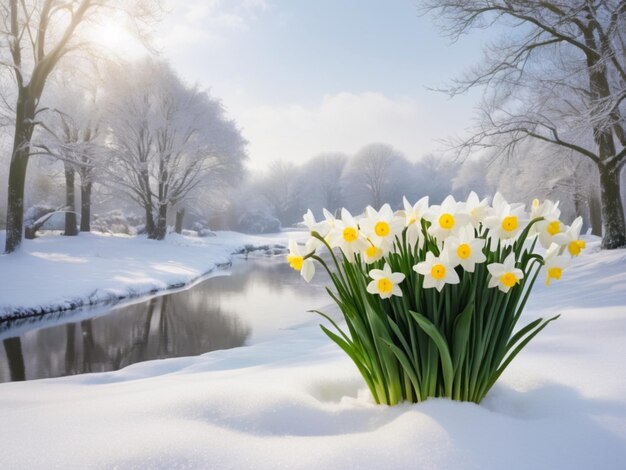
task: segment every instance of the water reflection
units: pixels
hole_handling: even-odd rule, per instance
[[[10,374],[10,380],[15,381],[20,381],[25,380],[25,371],[24,362],[21,345],[21,339],[18,337],[3,339],[3,343],[6,359]]]
[[[240,261],[235,263],[230,276],[209,279],[187,290],[112,309],[105,314],[88,318],[89,312],[74,312],[74,319],[65,317],[50,325],[50,319],[31,320],[26,327],[23,321],[3,325],[3,346],[0,350],[0,382],[23,380],[120,369],[132,363],[153,359],[196,355],[213,350],[231,348],[270,339],[282,329],[292,328],[304,322],[315,320],[306,310],[318,308],[327,302],[323,287],[324,277],[320,275],[315,282],[308,286],[281,259]]]

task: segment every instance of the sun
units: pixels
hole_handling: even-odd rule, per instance
[[[141,54],[142,47],[140,41],[130,32],[123,26],[118,23],[112,22],[107,22],[94,25],[90,30],[88,34],[89,40],[98,46],[105,49],[107,52],[121,55],[127,57],[134,57]]]

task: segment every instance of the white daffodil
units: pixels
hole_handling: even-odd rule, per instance
[[[304,224],[310,232],[316,231],[320,236],[324,237],[329,233],[331,223],[328,219],[321,221],[316,221],[314,215],[310,209],[304,214],[303,219]],[[332,216],[329,212],[328,215]]]
[[[578,256],[585,247],[586,249],[586,242],[580,238],[580,234],[582,227],[582,217],[577,217],[573,222],[571,226],[565,230],[564,235],[565,235],[564,240],[562,244],[566,246],[567,250],[572,257]]]
[[[498,287],[501,291],[506,293],[524,277],[522,270],[516,268],[516,262],[514,253],[510,253],[503,263],[494,263],[487,265],[487,268],[492,277],[490,279],[488,285],[489,288]]]
[[[544,264],[543,269],[546,275],[546,285],[549,286],[552,280],[560,280],[562,275],[562,271],[569,266],[570,261],[567,257],[559,255],[561,248],[558,244],[554,243],[548,249],[544,257]]]
[[[303,217],[303,222],[305,226],[306,226],[310,233],[316,232],[322,237],[326,237],[329,231],[329,224],[327,221],[323,221],[317,222],[310,208]],[[306,243],[306,248],[308,252],[313,251],[317,249],[322,246],[322,242],[316,237],[311,237]]]
[[[551,218],[547,218],[540,221],[535,224],[535,229],[541,244],[544,248],[547,248],[554,243],[559,245],[563,245],[567,242],[567,237],[564,231],[566,227],[559,219]]]
[[[545,199],[542,203],[538,199],[534,199],[531,205],[530,220],[541,217],[545,218],[556,219],[560,217],[561,212],[559,208],[558,209],[559,204],[558,200],[556,203],[550,200]]]
[[[470,221],[469,215],[462,211],[461,205],[455,201],[454,197],[450,195],[444,199],[441,205],[432,205],[424,216],[425,219],[431,222],[428,232],[440,242],[456,232]]]
[[[467,200],[464,204],[464,209],[466,213],[470,216],[473,227],[477,229],[480,225],[490,213],[491,208],[488,203],[488,199],[486,198],[480,200],[477,194],[473,190],[468,196]]]
[[[386,254],[384,250],[380,247],[376,245],[370,240],[368,238],[368,246],[363,250],[362,255],[363,260],[368,264],[374,263],[380,259]]]
[[[509,205],[514,209],[520,208],[521,207],[525,207],[525,204],[521,203],[509,203],[503,196],[500,192],[496,192],[493,199],[492,204],[493,209],[498,209],[504,206]]]
[[[378,212],[369,205],[365,211],[365,217],[359,220],[359,225],[365,237],[371,241],[373,245],[383,248],[390,249],[393,245],[396,236],[399,235],[402,229],[402,220],[396,217],[389,204],[384,204]]]
[[[475,265],[486,261],[486,257],[483,252],[485,240],[480,238],[475,238],[474,229],[470,226],[459,231],[457,235],[450,236],[445,243],[445,250],[449,253],[449,258],[454,266],[461,265],[466,272],[474,272]]]
[[[341,220],[335,220],[334,225],[329,233],[327,238],[331,247],[337,247],[341,248],[344,254],[349,259],[353,259],[355,253],[361,252],[367,248],[368,244],[365,238],[361,232],[356,221],[349,211],[344,208],[341,212],[342,216]]]
[[[393,273],[389,265],[386,262],[382,270],[376,269],[370,271],[369,275],[373,280],[367,285],[367,291],[371,294],[378,294],[383,299],[389,298],[393,295],[402,296],[402,292],[398,285],[400,283],[405,279],[405,275],[401,273]]]
[[[413,205],[412,206],[404,196],[403,199],[405,222],[407,229],[407,240],[410,245],[414,245],[421,240],[421,221],[429,209],[429,196],[424,196]]]
[[[536,233],[542,246],[547,249],[554,243],[562,246],[565,242],[566,238],[564,234],[565,225],[559,220],[560,214],[558,207],[559,203],[546,200],[541,203],[536,199],[532,202],[530,218],[532,220],[540,217],[543,218],[532,227],[532,233]]]
[[[500,193],[496,193],[494,200],[493,213],[485,218],[483,225],[489,229],[493,246],[497,244],[497,240],[511,240],[515,238],[527,223],[528,221],[523,204],[510,204],[506,202]]]
[[[413,270],[424,276],[423,288],[430,288],[434,287],[440,292],[443,288],[445,284],[458,284],[460,281],[459,277],[454,268],[453,264],[450,260],[447,251],[443,251],[439,257],[435,257],[431,252],[427,252],[425,261],[419,263],[413,267]]]
[[[299,271],[301,275],[306,282],[310,282],[315,273],[315,266],[312,258],[305,259],[296,241],[292,239],[289,242],[289,253],[287,256],[287,260],[289,264],[294,270]]]
[[[327,225],[329,231],[333,229],[336,223],[336,219],[334,215],[329,211],[325,208],[323,208],[323,214],[325,218],[325,222]]]

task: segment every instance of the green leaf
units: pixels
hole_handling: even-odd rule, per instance
[[[455,374],[459,371],[465,355],[470,332],[470,327],[474,309],[474,296],[472,293],[472,297],[462,313],[457,316],[454,322],[452,344],[452,361],[455,372]]]
[[[404,372],[408,375],[418,399],[416,400],[421,401],[421,396],[420,385],[414,368],[412,365],[410,360],[406,354],[399,348],[390,341],[384,338],[380,338],[390,349],[396,357],[402,366]]]
[[[507,352],[525,335],[532,330],[544,320],[540,318],[532,322],[527,325],[518,331],[508,342],[506,346],[506,350]]]
[[[441,362],[444,381],[445,395],[446,396],[451,398],[454,375],[454,370],[449,350],[446,341],[437,328],[430,320],[423,315],[414,311],[410,311],[410,313],[416,321],[421,329],[433,340],[439,352]]]
[[[524,347],[542,330],[551,322],[559,318],[561,315],[557,315],[547,320],[524,338],[511,353],[507,356],[505,360],[490,379],[486,387],[482,391],[482,396],[484,396],[497,380],[504,371],[509,364]]]
[[[366,382],[377,404],[381,402],[380,401],[370,373],[358,358],[350,344],[334,333],[332,332],[322,325],[320,325],[321,328],[328,337],[333,341],[351,358]]]

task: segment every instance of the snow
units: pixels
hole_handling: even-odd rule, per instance
[[[3,468],[83,468],[338,469],[622,469],[626,458],[626,294],[626,250],[600,251],[595,240],[560,281],[547,288],[539,283],[521,320],[562,312],[562,318],[552,323],[517,357],[481,405],[437,399],[416,405],[404,404],[391,408],[374,404],[354,366],[318,329],[316,316],[304,327],[286,331],[272,341],[191,357],[145,362],[114,372],[0,385],[0,447]],[[81,258],[79,251],[68,255]]]
[[[228,266],[233,253],[242,249],[246,245],[258,246],[279,244],[286,247],[287,235],[283,233],[265,236],[252,236],[231,232],[217,232],[219,236],[203,238],[171,234],[163,241],[150,240],[143,236],[110,235],[99,233],[83,233],[75,237],[66,237],[55,234],[49,234],[33,240],[24,240],[19,252],[9,255],[0,254],[0,318],[22,316],[68,309],[87,304],[109,303],[195,282],[209,274],[218,274],[220,267]],[[0,233],[0,245],[4,246],[5,231]]]

